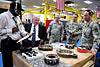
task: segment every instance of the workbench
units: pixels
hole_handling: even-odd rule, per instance
[[[77,52],[77,48],[75,48],[70,50],[74,51],[74,54],[75,52],[78,56],[78,58],[63,58],[59,56],[60,60],[60,62],[63,62],[67,64],[72,66],[73,67],[81,67],[91,59],[93,58],[93,55],[91,53],[87,52],[88,53],[83,53]],[[13,61],[16,66],[17,67],[32,67],[30,64],[23,60],[24,59],[15,52],[13,52]],[[53,51],[39,51],[45,54],[57,54],[56,49],[53,49]],[[36,48],[33,48],[37,50],[38,50],[37,46]]]

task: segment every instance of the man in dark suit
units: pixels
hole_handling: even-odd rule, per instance
[[[33,31],[33,35],[29,38],[27,39],[29,40],[24,41],[23,45],[35,47],[37,47],[39,44],[42,45],[46,39],[47,36],[46,29],[44,26],[40,25],[39,24],[40,19],[39,16],[35,16],[33,19],[33,22],[29,24],[25,24],[25,31],[30,32],[28,33],[32,33]],[[34,30],[35,28],[35,32]],[[34,38],[35,35],[35,39]],[[35,40],[35,42],[33,41]]]

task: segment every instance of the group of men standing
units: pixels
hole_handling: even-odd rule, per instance
[[[15,3],[15,2],[10,4],[10,9],[8,11],[1,14],[0,15],[0,28],[1,44],[1,49],[3,56],[3,63],[4,67],[13,67],[12,56],[12,51],[15,50],[19,49],[20,45],[20,43],[16,43],[20,37],[20,34],[24,36],[29,35],[27,34],[32,33],[34,34],[24,41],[24,44],[34,47],[37,47],[38,45],[42,45],[47,38],[49,41],[49,43],[51,43],[63,41],[64,33],[64,27],[62,22],[60,22],[60,16],[58,15],[55,16],[55,20],[50,23],[46,33],[46,28],[43,26],[39,25],[39,20],[40,20],[39,16],[35,16],[33,22],[29,24],[26,24],[23,28],[23,26],[20,19],[19,14],[21,14],[21,9],[22,11],[21,5],[19,3]],[[65,25],[65,27],[67,34],[65,35],[68,35],[67,39],[68,43],[71,43],[76,45],[78,41],[78,38],[79,40],[81,36],[82,41],[82,45],[87,46],[90,51],[93,55],[96,55],[96,52],[98,48],[100,38],[100,34],[99,25],[93,20],[92,19],[93,12],[90,10],[86,10],[84,13],[84,20],[85,20],[84,24],[79,24],[81,23],[77,22],[78,15],[76,14],[73,15],[73,19],[72,22],[67,22],[69,23]]]
[[[49,43],[59,42],[63,41],[64,35],[64,28],[66,32],[67,38],[68,43],[73,44],[77,44],[78,40],[81,36],[82,28],[81,24],[78,22],[77,21],[78,16],[79,15],[75,14],[74,13],[73,18],[71,22],[67,22],[65,25],[65,29],[64,27],[64,25],[60,20],[60,16],[58,15],[55,16],[55,20],[50,23],[47,30],[47,39],[49,39]]]
[[[84,13],[84,23],[81,23],[77,21],[78,16],[77,14],[73,14],[73,18],[71,22],[67,22],[67,24],[65,26],[67,38],[67,42],[70,44],[74,44],[76,46],[79,39],[81,39],[81,45],[83,46],[87,46],[90,51],[93,55],[96,55],[97,50],[99,47],[98,48],[100,41],[100,28],[96,21],[95,22],[92,18],[93,12],[90,10],[86,10]],[[60,21],[60,17],[58,14],[55,18],[55,20],[50,23],[47,31],[47,38],[49,39],[49,43],[51,43],[63,41],[64,30],[64,26],[63,25]]]
[[[13,64],[12,51],[19,50],[21,45],[19,45],[21,44],[16,42],[19,40],[20,36],[24,36],[22,37],[29,35],[31,33],[33,33],[33,35],[28,38],[22,42],[24,43],[22,44],[26,44],[23,46],[32,47],[37,47],[39,45],[43,44],[43,43],[46,39],[47,38],[46,35],[47,37],[46,28],[44,26],[40,25],[39,26],[40,17],[38,16],[34,16],[33,20],[34,19],[32,23],[28,24],[24,24],[26,25],[24,27],[21,21],[21,18],[19,17],[21,13],[22,9],[23,10],[21,6],[18,2],[12,2],[10,5],[10,6],[9,10],[5,12],[0,14],[0,28],[1,44],[1,50],[3,58],[3,66],[6,67],[13,67]]]

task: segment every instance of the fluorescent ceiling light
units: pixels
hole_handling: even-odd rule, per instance
[[[84,2],[84,3],[91,4],[92,4],[92,2],[88,0],[87,0],[85,1]]]
[[[45,5],[45,3],[41,3],[41,5]]]
[[[32,7],[39,8],[40,8],[40,6],[34,6]]]
[[[56,0],[52,0],[55,2],[56,2]]]
[[[87,8],[80,8],[83,10],[87,10]]]
[[[56,12],[50,12],[48,13],[54,14],[58,13]]]
[[[72,14],[72,12],[68,12],[68,14]]]
[[[66,13],[66,11],[61,11],[64,13]]]
[[[69,6],[74,6],[74,4],[72,3],[70,4],[67,5]]]
[[[59,15],[69,16],[67,14],[63,14],[62,13]]]

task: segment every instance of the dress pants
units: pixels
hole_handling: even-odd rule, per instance
[[[9,37],[8,38],[1,41],[1,50],[3,58],[3,67],[13,67],[13,60],[12,55],[12,51],[17,50],[20,48],[20,44],[18,43],[19,44],[15,43],[18,42],[13,40]]]

